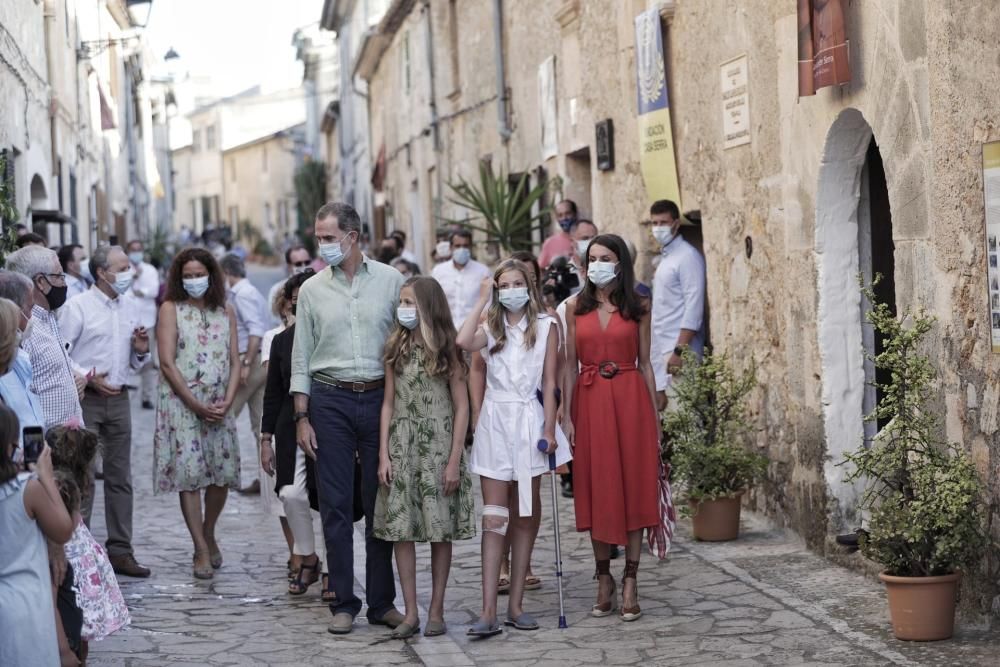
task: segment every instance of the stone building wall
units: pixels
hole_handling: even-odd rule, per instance
[[[928,351],[936,362],[941,379],[931,407],[942,416],[942,435],[971,452],[990,487],[991,509],[1000,499],[998,361],[990,350],[980,143],[1000,138],[1000,92],[991,84],[1000,61],[990,33],[1000,20],[1000,4],[976,1],[961,13],[926,0],[886,0],[845,3],[852,83],[798,97],[796,4],[780,0],[678,0],[669,4],[639,0],[538,3],[521,0],[504,1],[504,52],[512,134],[506,143],[498,136],[491,1],[455,2],[459,29],[450,34],[449,2],[431,2],[441,149],[436,154],[420,129],[428,127],[428,115],[398,95],[399,30],[390,39],[370,84],[373,152],[386,143],[386,196],[397,212],[407,209],[406,188],[424,188],[431,168],[444,179],[474,176],[480,159],[516,172],[544,167],[549,175],[562,175],[567,192],[589,183],[589,212],[603,230],[619,233],[646,249],[638,275],[649,278],[653,248],[642,221],[648,206],[638,166],[633,19],[649,5],[673,5],[664,35],[682,209],[702,211],[713,344],[741,364],[756,361],[760,384],[752,399],[757,445],[771,460],[766,481],[749,495],[749,503],[803,536],[812,549],[827,550],[832,534],[858,526],[857,489],[844,483],[843,454],[862,443],[863,366],[858,232],[868,221],[862,171],[870,141],[875,140],[884,170],[891,214],[896,304],[901,311],[924,309],[938,318]],[[746,54],[752,141],[736,148],[723,149],[720,65]],[[551,55],[556,57],[559,156],[541,160],[537,67]],[[611,117],[615,127],[615,169],[597,172],[593,123]],[[590,150],[589,178],[581,178],[572,155],[585,146]],[[424,22],[418,2],[404,24],[414,30]],[[455,61],[459,85],[452,82]]]

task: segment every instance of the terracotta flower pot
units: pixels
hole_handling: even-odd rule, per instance
[[[957,591],[960,573],[939,576],[921,577],[898,577],[883,573],[878,576],[885,584],[894,634],[899,640],[930,641],[949,639],[953,634]]]
[[[727,541],[734,540],[738,537],[741,506],[740,501],[742,494],[697,503],[689,502],[693,511],[692,522],[693,533],[695,538],[702,541]]]

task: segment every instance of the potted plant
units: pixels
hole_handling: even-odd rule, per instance
[[[479,164],[479,183],[470,182],[460,177],[456,183],[448,182],[452,194],[447,200],[473,214],[471,219],[444,219],[448,223],[485,235],[487,242],[498,246],[504,255],[518,250],[530,249],[534,232],[545,229],[551,209],[543,205],[543,197],[560,182],[556,180],[543,180],[531,188],[528,172],[522,173],[516,180],[503,172],[496,176],[487,162]]]
[[[689,349],[684,355],[682,370],[674,378],[675,395],[663,416],[664,446],[673,451],[664,454],[670,461],[675,479],[679,482],[687,502],[681,511],[692,518],[694,538],[706,541],[736,540],[739,531],[740,497],[766,472],[767,458],[749,450],[743,443],[751,427],[745,399],[756,385],[754,363],[740,374],[733,370],[726,355],[717,355],[707,352],[701,363]]]
[[[957,588],[962,571],[976,564],[986,542],[985,520],[981,481],[970,459],[957,447],[941,441],[939,417],[926,407],[936,374],[921,345],[935,320],[924,315],[895,317],[886,303],[878,303],[870,286],[862,290],[874,307],[866,317],[883,339],[882,351],[870,357],[887,379],[877,385],[880,395],[876,408],[866,419],[886,424],[874,441],[845,456],[852,468],[845,480],[867,482],[860,504],[868,519],[858,542],[863,555],[885,567],[879,578],[885,583],[894,633],[898,639],[923,641],[946,639],[953,635]]]

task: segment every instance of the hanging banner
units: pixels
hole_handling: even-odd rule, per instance
[[[649,200],[669,199],[680,205],[680,199],[665,71],[665,63],[659,9],[651,9],[640,14],[635,18],[639,140],[640,144],[640,167]]]
[[[799,96],[808,96],[825,87],[849,83],[851,79],[849,59],[849,42],[847,38],[843,0],[798,0]]]
[[[1000,353],[1000,267],[998,267],[998,238],[1000,238],[1000,141],[983,144],[983,175],[984,201],[987,253],[987,274],[991,337],[991,345],[993,353]]]

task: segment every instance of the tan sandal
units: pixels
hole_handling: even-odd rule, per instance
[[[626,622],[631,622],[638,619],[642,616],[642,612],[638,603],[637,584],[636,585],[636,604],[631,607],[626,607],[624,602],[625,588],[625,580],[630,578],[637,583],[637,574],[639,561],[626,560],[626,565],[622,581],[623,590],[622,591],[622,607],[620,613],[620,619]]]
[[[215,571],[210,562],[207,566],[198,566],[198,562],[199,556],[208,554],[208,551],[198,551],[196,550],[193,556],[193,576],[198,579],[207,580],[214,578]]]
[[[607,601],[593,605],[591,615],[598,618],[607,616],[614,612],[615,608],[616,594],[615,596],[616,588],[615,581],[610,572],[610,559],[596,560],[596,571],[593,579],[599,581],[599,577],[606,576],[610,578],[611,584],[611,590]],[[600,600],[600,595],[598,590],[598,600]]]

